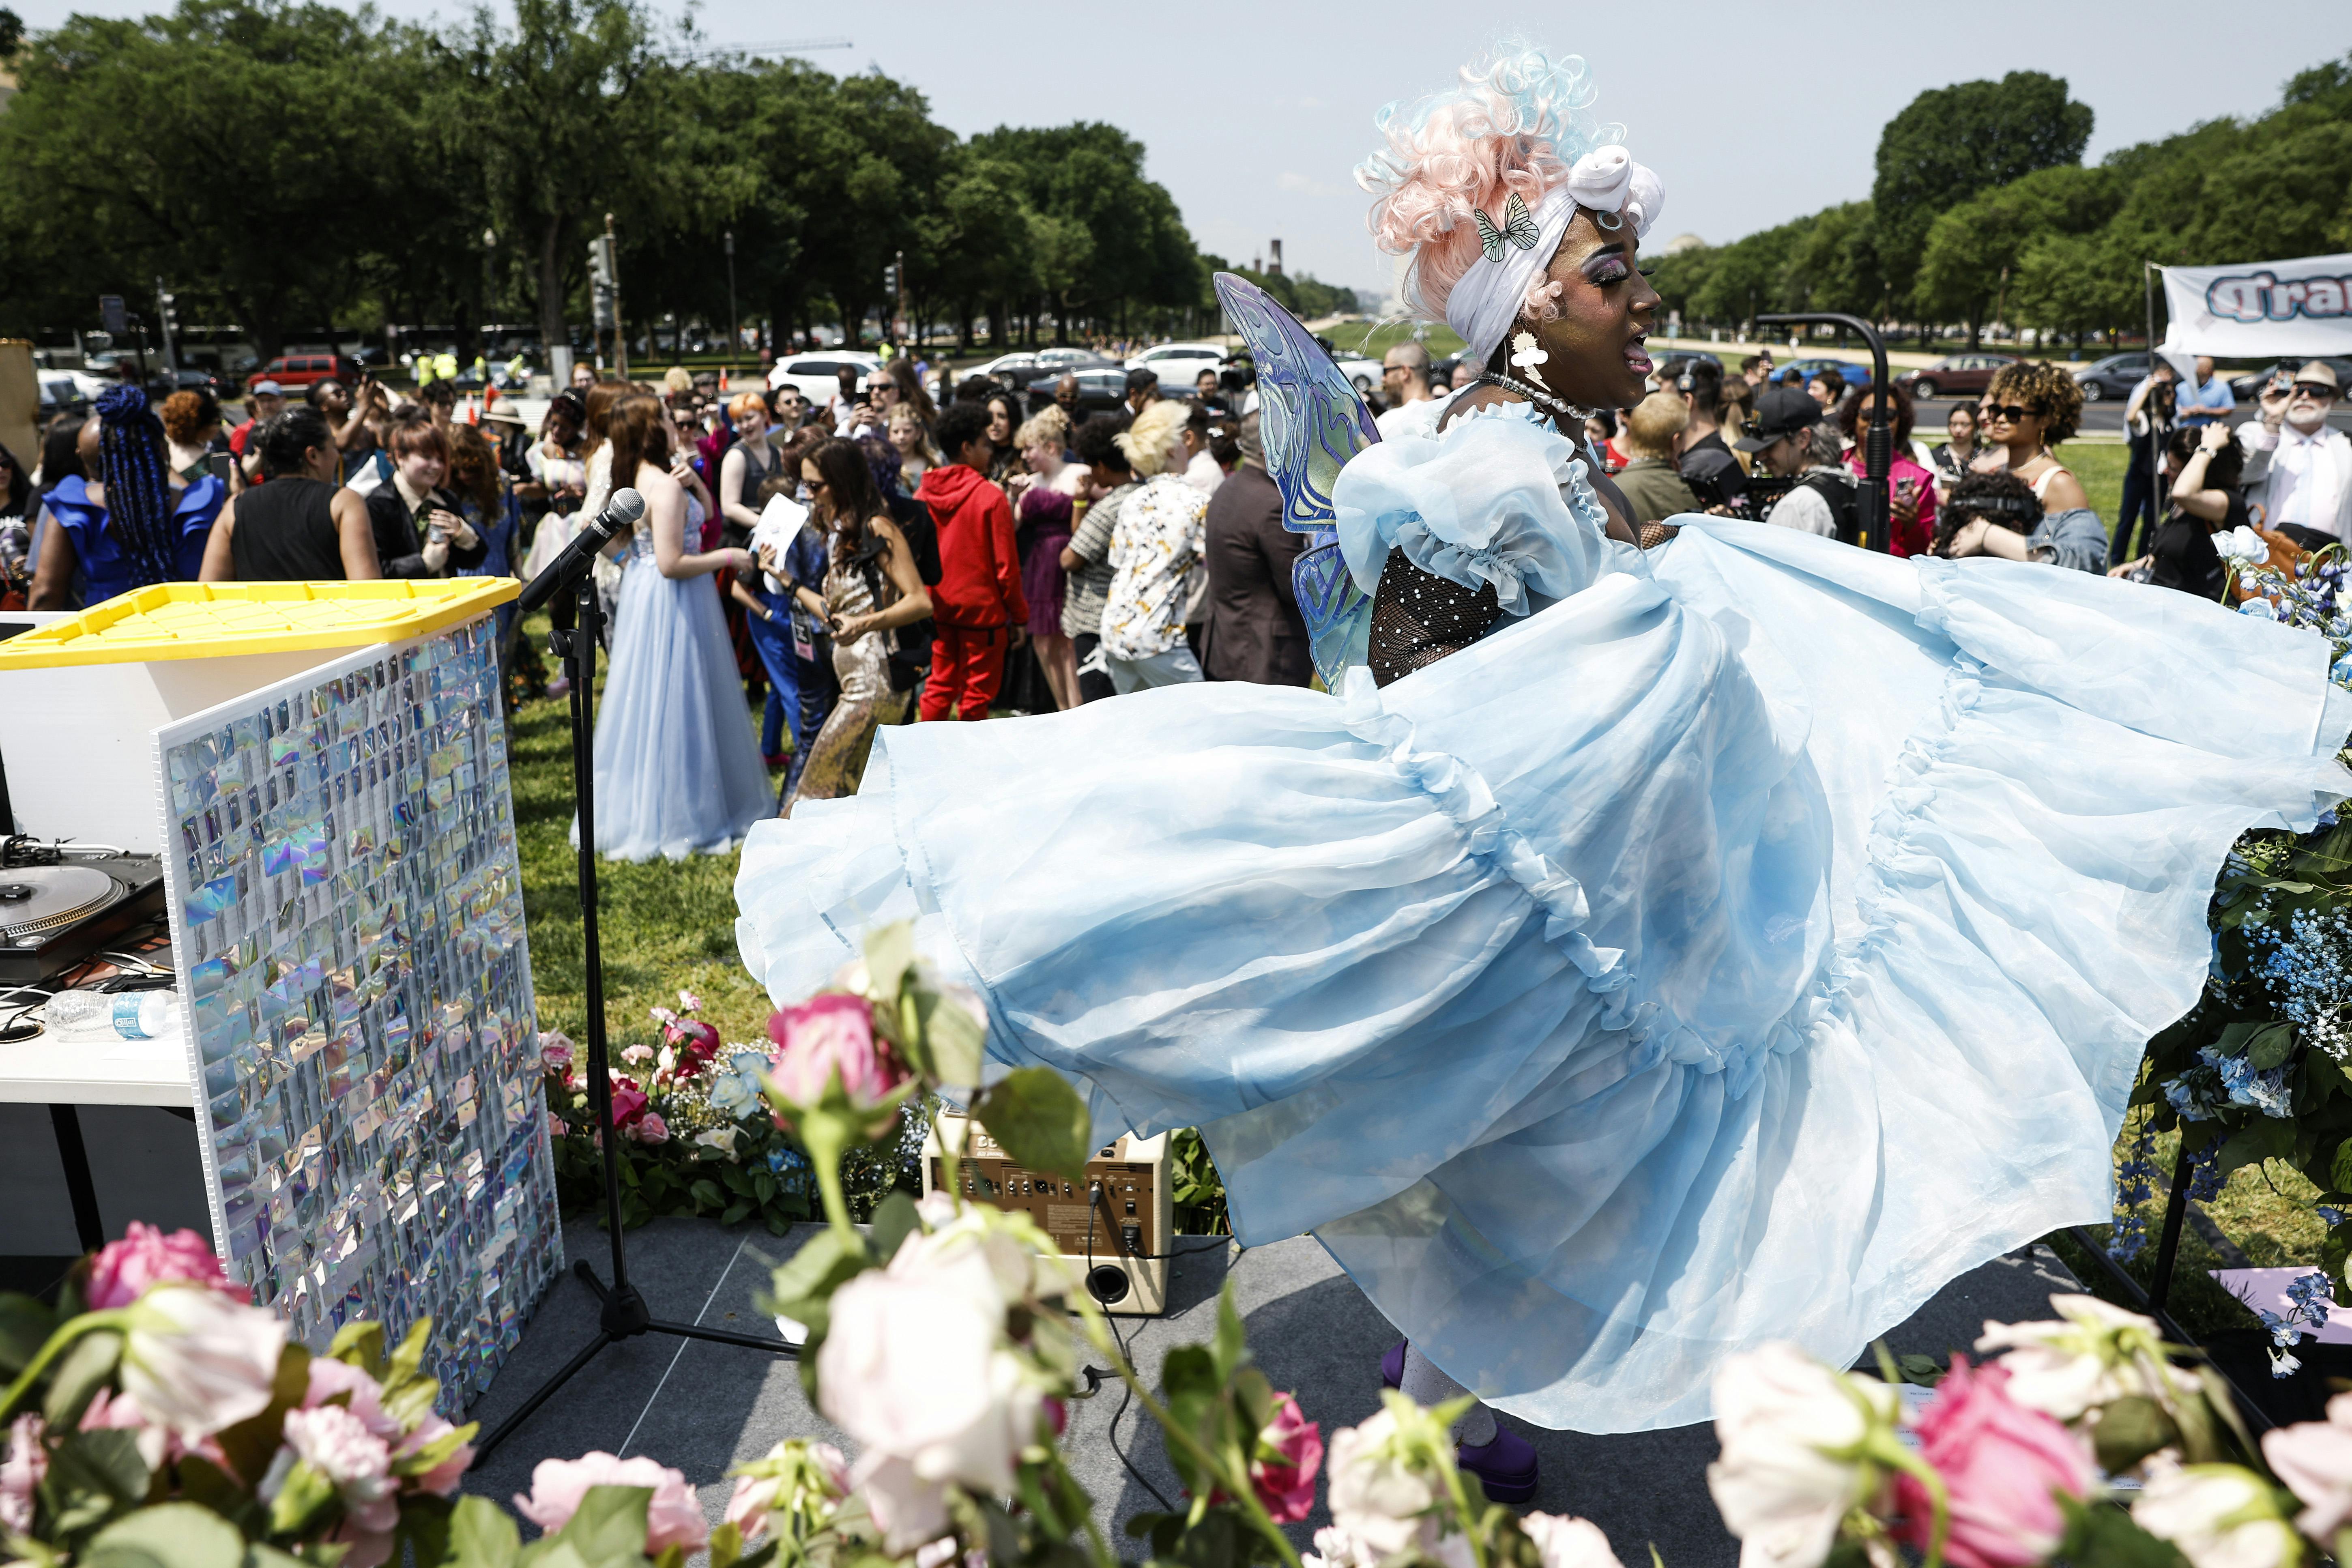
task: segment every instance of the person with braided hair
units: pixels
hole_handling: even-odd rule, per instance
[[[225,485],[208,473],[192,481],[173,471],[165,449],[165,435],[142,390],[128,385],[110,388],[97,399],[97,417],[82,426],[78,447],[81,464],[95,480],[70,475],[44,495],[44,502],[58,525],[45,540],[30,596],[30,607],[38,610],[86,607],[155,584],[196,579],[213,523],[227,497]]]

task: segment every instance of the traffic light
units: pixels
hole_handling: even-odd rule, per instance
[[[598,236],[589,242],[592,296],[594,327],[600,331],[615,326],[616,270],[611,236]]]
[[[885,265],[883,279],[883,289],[886,295],[895,298],[898,291],[899,268],[895,264]]]

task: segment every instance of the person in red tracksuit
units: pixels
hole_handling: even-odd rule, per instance
[[[961,720],[984,720],[1000,685],[1009,643],[1028,619],[1012,510],[1004,491],[983,476],[993,453],[988,436],[989,410],[982,405],[959,402],[944,411],[934,432],[935,443],[949,460],[923,475],[916,498],[929,506],[937,531],[941,579],[930,591],[936,630],[931,669],[920,700],[919,717],[927,722],[945,719],[952,709]]]

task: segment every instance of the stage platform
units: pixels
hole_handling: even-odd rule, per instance
[[[467,1490],[503,1500],[526,1489],[536,1461],[597,1449],[653,1457],[685,1472],[715,1524],[732,1488],[724,1472],[790,1436],[840,1436],[807,1404],[792,1362],[749,1350],[646,1335],[604,1352],[468,1477]],[[1150,1384],[1168,1346],[1210,1338],[1218,1289],[1231,1278],[1256,1357],[1276,1387],[1291,1389],[1327,1436],[1378,1408],[1378,1362],[1394,1332],[1314,1241],[1304,1237],[1244,1252],[1213,1242],[1174,1262],[1167,1319],[1118,1320]],[[1738,1554],[1706,1493],[1704,1472],[1717,1447],[1707,1426],[1628,1436],[1591,1437],[1521,1427],[1541,1451],[1545,1479],[1535,1507],[1594,1519],[1626,1563],[1644,1563],[1652,1542],[1673,1568],[1731,1568]],[[772,1261],[787,1256],[815,1226],[799,1226],[790,1237],[674,1218],[629,1233],[631,1272],[656,1315],[756,1333],[774,1331],[755,1305]],[[1972,1343],[1984,1321],[2049,1317],[2048,1296],[2078,1287],[2048,1249],[2032,1247],[1960,1278],[1887,1338],[1896,1352],[1941,1352]],[[568,1272],[551,1290],[472,1416],[491,1426],[593,1335],[595,1300]],[[1144,1556],[1117,1528],[1131,1514],[1158,1507],[1108,1446],[1117,1386],[1074,1407],[1066,1453],[1122,1556]],[[1120,1445],[1161,1491],[1176,1495],[1156,1428],[1131,1407],[1119,1425]],[[565,1226],[566,1257],[591,1258],[604,1274],[608,1244],[592,1223]],[[1294,1535],[1301,1546],[1328,1516],[1321,1507]]]

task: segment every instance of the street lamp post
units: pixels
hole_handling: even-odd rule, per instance
[[[727,366],[725,374],[731,379],[735,372],[735,356],[743,352],[743,319],[735,313],[735,231],[731,228],[727,231]]]

